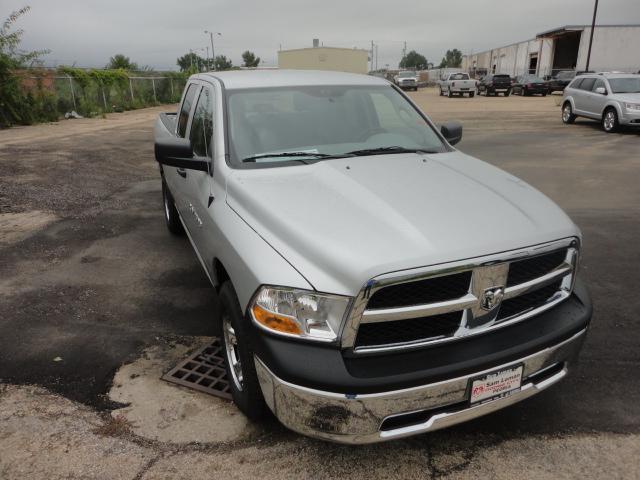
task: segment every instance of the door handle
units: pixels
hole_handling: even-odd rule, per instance
[[[177,168],[177,170],[176,170],[178,174],[179,175],[184,178],[186,178],[187,174],[186,170],[182,168]]]

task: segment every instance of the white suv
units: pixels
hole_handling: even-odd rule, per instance
[[[640,75],[635,74],[609,73],[601,73],[577,76],[564,91],[562,106],[562,119],[564,123],[571,124],[579,116],[596,119],[602,122],[603,129],[607,132],[614,132],[622,125],[640,127]]]

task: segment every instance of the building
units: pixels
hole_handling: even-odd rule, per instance
[[[313,42],[314,47],[308,48],[285,50],[278,51],[278,67],[284,69],[302,69],[325,70],[339,71],[364,74],[368,72],[369,51],[361,49],[340,48],[319,46],[319,41],[315,38]]]
[[[570,25],[549,30],[538,34],[532,39],[477,53],[463,56],[463,69],[477,75],[482,75],[489,72],[508,74],[513,76],[525,73],[530,73],[542,77],[554,74],[562,70],[586,70],[591,25]],[[589,70],[596,71],[615,71],[636,72],[640,70],[640,25],[596,25],[594,33]]]

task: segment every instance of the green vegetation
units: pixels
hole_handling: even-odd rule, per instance
[[[426,58],[422,55],[413,50],[412,50],[403,57],[400,62],[399,67],[403,69],[408,69],[423,70],[428,68],[428,62]]]
[[[460,68],[462,64],[462,52],[459,50],[454,48],[453,50],[447,50],[445,57],[443,57],[441,62],[438,68]]]
[[[40,121],[54,120],[57,116],[55,109],[55,99],[50,93],[42,91],[42,83],[35,79],[34,88],[24,89],[20,79],[14,75],[14,70],[30,66],[37,65],[39,57],[48,52],[44,51],[25,52],[19,49],[20,42],[23,34],[23,30],[13,30],[14,25],[20,17],[29,12],[29,6],[14,12],[5,20],[0,28],[0,127],[5,127],[15,124],[28,124]]]
[[[260,57],[256,57],[254,53],[248,50],[242,53],[242,57],[244,64],[245,67],[256,67],[259,65],[260,61]]]
[[[130,58],[122,54],[117,54],[111,57],[109,62],[105,68],[112,70],[120,70],[135,71],[139,70],[138,65],[130,60]]]

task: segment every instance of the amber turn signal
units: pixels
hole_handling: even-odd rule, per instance
[[[256,304],[252,308],[253,315],[256,321],[269,329],[285,333],[300,335],[302,331],[298,323],[294,320],[290,318],[267,310]]]

